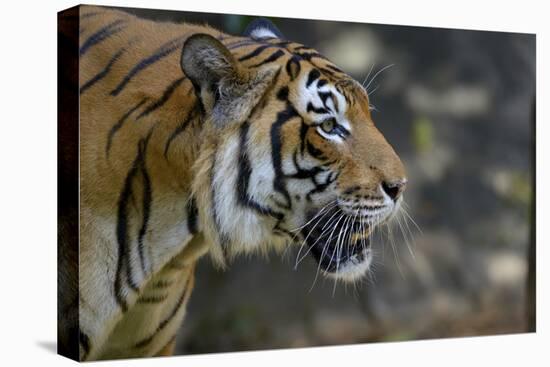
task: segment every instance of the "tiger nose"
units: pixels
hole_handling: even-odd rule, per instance
[[[386,181],[382,182],[381,186],[384,193],[386,194],[394,201],[398,200],[399,198],[402,194],[406,187],[407,181],[407,179],[400,179],[402,180],[390,181]]]

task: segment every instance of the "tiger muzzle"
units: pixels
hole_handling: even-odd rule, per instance
[[[369,250],[370,244],[368,238],[370,231],[370,225],[360,220],[358,216],[348,215],[337,206],[329,210],[310,213],[308,216],[308,224],[302,229],[302,234],[311,254],[319,264],[322,270],[329,273],[337,272],[340,267],[344,264],[351,263],[360,263],[364,261]]]

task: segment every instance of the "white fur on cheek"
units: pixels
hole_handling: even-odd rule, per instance
[[[222,234],[231,239],[231,250],[237,252],[244,249],[238,249],[234,247],[241,245],[245,247],[254,247],[262,236],[262,228],[256,217],[240,206],[236,199],[236,188],[238,184],[238,176],[239,142],[238,136],[233,135],[220,145],[217,153],[215,171],[213,183],[215,191],[214,205]],[[246,232],[243,228],[247,228]]]
[[[273,237],[273,228],[275,224],[275,219],[241,203],[237,197],[237,190],[242,190],[238,183],[240,151],[239,147],[240,143],[238,133],[234,134],[220,143],[217,154],[213,183],[215,195],[214,202],[216,213],[222,234],[229,239],[229,253],[234,254],[245,253],[259,249],[264,246],[281,240]],[[247,153],[252,170],[248,187],[247,196],[261,206],[267,207],[266,199],[273,191],[273,172],[270,159],[266,160],[267,152],[258,152],[257,156],[248,146]],[[260,159],[263,155],[264,159]]]

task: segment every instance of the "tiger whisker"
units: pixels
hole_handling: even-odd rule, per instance
[[[364,86],[372,72],[375,65],[375,64],[374,62],[371,66],[369,71],[367,75],[361,84],[364,88]]]
[[[342,243],[338,238],[336,256],[337,257],[336,268],[336,272],[337,274],[339,270],[340,260],[339,262],[342,246],[343,248],[345,238],[348,232],[348,229],[351,222],[352,218],[351,216],[348,216],[347,221],[344,222],[344,224],[343,231],[344,235],[342,238]],[[336,289],[337,283],[338,278],[335,278],[333,290],[332,295],[332,297],[334,297]],[[330,264],[329,262],[329,266],[330,268]],[[339,234],[342,234],[342,230],[341,233]],[[331,260],[332,262],[332,257]]]
[[[353,231],[353,226],[356,222],[356,220],[357,216],[360,211],[358,208],[353,217],[353,219],[351,222],[351,227],[352,227],[348,234],[347,248],[348,254],[349,252],[349,248],[352,241]]]
[[[409,242],[410,242],[410,240],[399,217],[397,214],[396,219],[397,222],[403,237],[405,243],[410,253],[412,258],[415,260],[415,256]]]
[[[373,94],[374,95],[375,92],[379,87],[381,85],[377,84],[372,91],[368,91],[367,89],[367,94],[370,98]]]
[[[342,233],[344,233],[347,228],[347,224],[351,218],[350,216],[346,216],[343,223],[338,235],[335,248],[332,254],[328,265],[327,268],[330,268],[330,264],[331,266],[333,259],[334,261],[334,254],[336,251],[336,260],[340,259],[339,258],[339,251],[338,251],[340,244],[341,237]],[[337,263],[337,270],[338,268],[338,261]]]
[[[404,227],[407,231],[409,236],[409,240],[411,245],[414,246],[415,240],[414,242],[415,236],[409,225],[409,219],[407,216],[405,211],[401,208],[400,213],[399,213],[402,218],[404,226]]]
[[[394,254],[394,257],[396,261],[396,265],[400,274],[404,279],[404,274],[401,267],[397,250],[395,245],[395,241],[393,235],[390,224],[386,223],[387,227],[391,246]]]
[[[319,224],[326,214],[324,216],[320,218],[314,226],[309,232],[303,241],[298,252],[296,259],[295,270],[299,264],[303,259],[309,252],[314,245],[322,238],[325,233],[324,230],[322,233],[314,243],[313,245],[309,247],[309,248],[303,256],[304,257],[300,258],[300,254],[302,249],[306,243],[306,242],[309,237],[313,232],[317,226]],[[333,222],[333,218],[338,214],[339,214],[341,210],[339,209],[329,218],[330,219],[326,222],[329,223]]]
[[[323,259],[325,253],[329,243],[332,238],[332,236],[342,218],[346,215],[342,212],[331,233],[329,236],[328,240],[323,248],[323,250],[320,256],[320,259]],[[309,292],[312,290],[316,283],[322,262],[323,261],[319,261],[319,262],[314,280]]]
[[[405,202],[404,200],[402,203],[401,209],[405,215],[413,224],[420,233],[422,236],[423,234],[423,233],[421,229],[411,216],[409,214],[407,210],[406,211],[406,206],[408,206]]]
[[[328,203],[322,208],[319,211],[316,215],[307,222],[300,226],[293,229],[290,229],[289,232],[293,232],[301,230],[309,224],[316,219],[324,212],[326,213],[326,210],[330,209],[336,205],[337,204],[337,200],[336,199]]]
[[[372,78],[365,87],[365,90],[369,90],[368,89],[371,84],[376,78],[379,75],[385,70],[389,68],[394,66],[396,64],[389,64],[381,69],[377,72],[376,72]]]
[[[330,227],[329,227],[321,233],[314,243],[311,245],[302,257],[298,259],[299,255],[298,253],[297,258],[295,269],[301,262],[307,256],[311,250],[331,229]],[[333,219],[335,215],[340,213],[341,210],[340,210],[332,216],[327,223],[333,223],[337,221],[340,217]]]
[[[335,205],[336,200],[333,200],[333,201],[329,203],[322,208],[318,214],[307,223],[300,227],[293,229],[298,232],[296,232],[289,241],[290,244],[294,243],[295,239],[302,233],[298,231],[314,220],[317,219],[318,221],[310,232],[304,240],[305,241],[309,235],[317,225],[321,219],[329,213],[327,209],[324,213],[320,213],[330,205],[333,204]],[[303,245],[303,243],[301,244],[299,252],[300,252]],[[290,246],[285,249],[285,254],[286,252]],[[320,217],[318,217],[322,214],[324,214]],[[293,230],[289,231],[292,232]]]

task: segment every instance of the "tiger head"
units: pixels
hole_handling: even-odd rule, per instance
[[[184,44],[181,60],[182,68],[195,87],[203,120],[199,157],[194,165],[193,195],[197,203],[202,230],[212,246],[211,254],[222,264],[236,254],[285,248],[289,243],[301,245],[300,254],[312,254],[324,274],[339,279],[354,280],[367,273],[372,259],[371,245],[367,239],[375,227],[387,221],[398,210],[407,181],[403,164],[373,122],[367,93],[362,86],[314,50],[296,43],[282,40],[277,32],[267,27],[249,32],[249,37],[222,42],[210,35],[200,34],[190,37]]]

